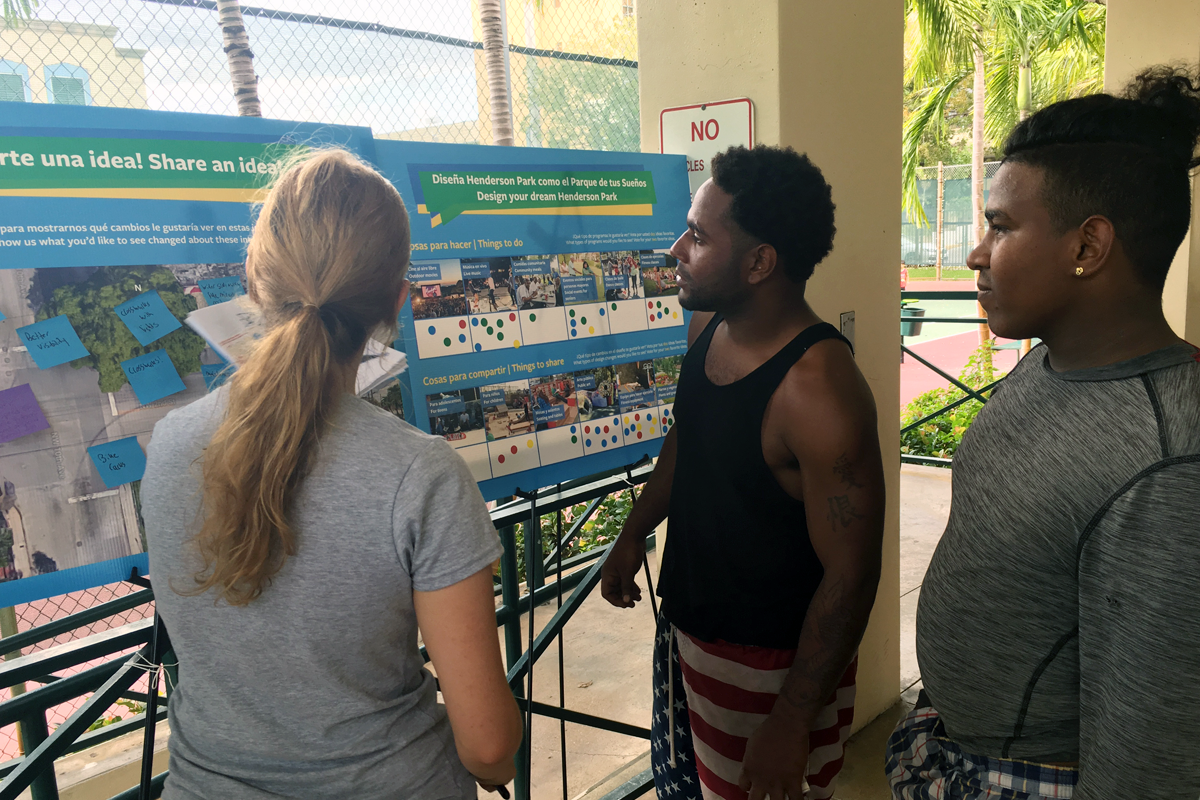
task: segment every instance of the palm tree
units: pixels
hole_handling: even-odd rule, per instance
[[[19,23],[32,18],[34,11],[37,7],[37,0],[3,0],[3,18],[6,27],[16,27]]]
[[[239,0],[217,0],[218,23],[221,29],[227,60],[239,116],[262,117],[258,92],[258,80],[254,70],[253,57],[240,6]]]
[[[490,115],[493,143],[497,145],[512,146],[514,141],[507,54],[507,43],[504,36],[504,21],[502,17],[502,5],[500,0],[480,0],[479,9],[490,103]]]

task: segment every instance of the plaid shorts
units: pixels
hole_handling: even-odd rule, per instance
[[[885,766],[893,796],[898,800],[1039,800],[1043,798],[1071,799],[1078,777],[1078,770],[1010,759],[1001,759],[964,753],[948,736],[936,710],[927,707],[915,709],[900,721],[887,743]]]

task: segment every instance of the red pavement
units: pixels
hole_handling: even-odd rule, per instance
[[[913,345],[910,349],[956,378],[979,345],[978,331],[971,331]],[[950,386],[949,382],[913,358],[906,356],[904,363],[900,364],[900,405],[902,410],[915,397],[929,390]],[[1009,372],[1019,360],[1019,350],[1001,350],[993,353],[993,364],[999,372]],[[996,338],[996,344],[1003,344],[1010,340]]]

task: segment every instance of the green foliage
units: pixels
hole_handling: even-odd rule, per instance
[[[527,56],[527,107],[523,119],[516,120],[516,127],[524,137],[522,143],[543,147],[619,151],[640,151],[640,133],[638,71],[633,68]],[[513,69],[518,68],[514,57]]]
[[[120,722],[124,719],[124,715],[111,710],[109,713],[92,723],[87,730],[89,732]],[[147,710],[145,704],[127,699],[118,699],[114,705],[124,708],[129,711],[131,716],[135,716],[143,713]]]
[[[14,544],[13,530],[8,527],[0,527],[0,554],[12,549]]]
[[[951,410],[924,423],[918,427],[901,434],[901,453],[941,458],[952,458],[966,432],[983,406],[978,400],[970,399]],[[923,393],[910,402],[901,415],[901,427],[905,427],[967,396],[962,390],[952,386]],[[992,367],[990,340],[973,354],[959,376],[959,381],[977,391],[1004,376],[996,375]],[[991,396],[990,391],[982,393],[986,398]]]
[[[99,389],[103,392],[118,392],[128,381],[120,366],[121,362],[154,350],[165,350],[181,376],[201,371],[200,356],[207,344],[185,325],[143,348],[114,310],[116,306],[147,291],[156,290],[170,311],[181,321],[197,307],[196,300],[185,294],[171,271],[159,266],[105,267],[98,270],[85,282],[58,287],[38,312],[37,319],[41,320],[60,315],[66,315],[91,355],[71,362],[74,368],[89,366],[99,371]]]
[[[628,490],[606,497],[574,539],[563,551],[563,559],[610,545],[618,536],[633,505],[633,498]],[[555,548],[558,534],[556,514],[545,514],[540,519],[543,557],[548,557]],[[526,581],[525,538],[527,523],[516,526],[517,562],[519,581]],[[583,515],[587,508],[587,504],[579,504],[563,511],[563,536],[567,533],[573,523]]]

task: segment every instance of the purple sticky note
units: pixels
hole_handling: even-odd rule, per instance
[[[46,429],[50,427],[29,385],[23,384],[0,392],[0,443],[7,442]]]

